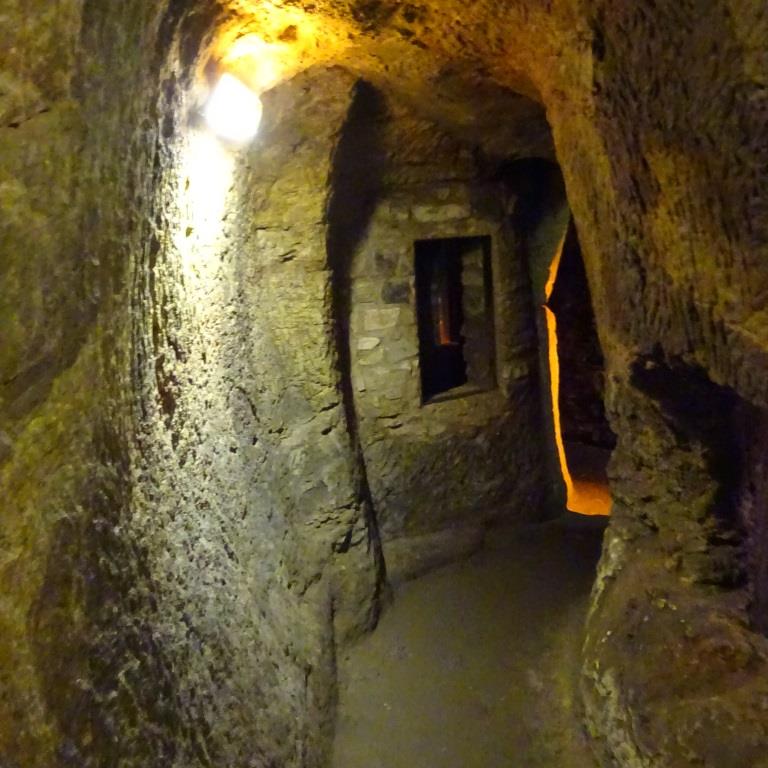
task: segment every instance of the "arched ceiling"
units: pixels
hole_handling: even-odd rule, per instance
[[[215,63],[208,73],[222,67],[232,70],[258,90],[265,90],[313,65],[340,65],[399,97],[418,112],[466,140],[479,145],[491,156],[506,157],[513,146],[515,154],[553,158],[554,152],[543,103],[557,95],[558,80],[579,75],[578,68],[564,64],[566,50],[576,38],[577,22],[568,13],[569,2],[560,2],[556,13],[546,0],[495,3],[486,1],[467,3],[456,0],[426,0],[402,3],[373,0],[320,0],[316,2],[233,0],[226,3],[206,61]]]

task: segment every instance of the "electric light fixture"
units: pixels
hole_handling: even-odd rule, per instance
[[[205,108],[204,115],[208,125],[215,134],[225,140],[240,144],[246,143],[256,135],[261,121],[262,113],[262,105],[258,94],[233,75],[225,72],[218,81]]]

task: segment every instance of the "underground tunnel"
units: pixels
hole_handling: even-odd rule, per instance
[[[768,388],[768,156],[768,9],[758,0],[657,0],[651,3],[558,0],[363,2],[356,0],[135,0],[131,4],[0,0],[0,282],[0,767],[5,768],[473,768],[765,768],[768,752]]]

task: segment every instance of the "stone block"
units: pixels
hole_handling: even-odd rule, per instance
[[[401,314],[400,308],[396,307],[388,307],[386,308],[367,309],[364,313],[364,330],[369,331],[386,330],[394,327],[398,324]]]
[[[374,349],[381,343],[381,339],[374,337],[363,337],[358,340],[357,345],[357,349],[360,351],[369,351]]]
[[[363,353],[358,357],[357,365],[366,367],[380,364],[384,359],[384,351],[382,347],[379,347],[368,352]]]
[[[352,287],[352,298],[354,303],[372,303],[377,301],[379,297],[379,281],[361,279],[353,280]]]
[[[403,340],[392,343],[388,343],[385,348],[385,359],[390,363],[398,363],[416,357],[418,352],[415,344],[409,340]]]
[[[381,289],[381,298],[384,303],[389,304],[408,304],[410,299],[410,280],[399,280],[387,281]]]
[[[447,204],[445,205],[418,205],[413,207],[412,212],[414,218],[417,222],[424,223],[435,223],[459,220],[471,217],[471,212],[468,206],[453,204]]]
[[[382,251],[377,251],[373,257],[373,263],[376,273],[384,275],[390,275],[395,271],[398,260],[397,254],[381,252]]]
[[[409,220],[410,216],[410,212],[407,206],[394,203],[389,203],[379,209],[386,218],[399,222],[404,222]]]

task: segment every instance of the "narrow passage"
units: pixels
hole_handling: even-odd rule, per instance
[[[554,522],[503,534],[491,533],[485,549],[465,561],[448,566],[395,588],[394,600],[375,632],[350,649],[339,661],[340,695],[333,768],[595,768],[578,715],[577,692],[579,653],[590,592],[604,527],[600,520],[569,515]]]

